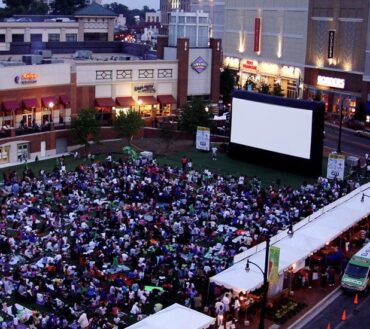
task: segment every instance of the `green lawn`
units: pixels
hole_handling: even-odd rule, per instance
[[[167,164],[175,166],[181,166],[180,159],[184,155],[192,159],[194,169],[199,170],[208,169],[213,172],[225,175],[236,175],[234,176],[244,175],[251,177],[256,176],[261,179],[263,186],[269,185],[278,181],[279,179],[281,184],[289,185],[295,187],[299,187],[303,182],[311,183],[317,180],[314,178],[295,174],[257,165],[236,160],[230,158],[224,153],[219,153],[216,161],[213,161],[210,152],[197,151],[195,148],[189,151],[165,156],[161,155],[157,157],[157,161],[160,165]],[[48,171],[53,170],[57,162],[57,158],[31,163],[28,165],[36,174],[42,169]],[[81,162],[86,162],[87,160],[83,158],[79,159],[75,159],[71,156],[65,157],[66,170],[72,170]],[[18,174],[22,174],[25,166],[24,164],[16,166],[0,169],[0,180],[2,180],[2,175],[4,171],[16,170]],[[326,176],[327,157],[323,158],[323,171],[322,176]],[[99,155],[95,158],[99,160],[104,159],[105,155]],[[115,158],[119,157],[119,153],[112,156]]]

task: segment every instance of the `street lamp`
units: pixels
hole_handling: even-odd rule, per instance
[[[340,118],[339,133],[338,140],[337,153],[341,153],[341,143],[342,133],[343,115],[343,108],[344,102],[351,96],[347,96],[343,97],[340,108]]]
[[[269,251],[271,234],[269,230],[268,230],[267,234],[266,243],[265,262],[264,266],[264,270],[257,264],[253,262],[248,259],[246,264],[245,271],[248,273],[250,270],[250,264],[254,265],[259,269],[263,276],[263,292],[262,299],[259,325],[258,329],[264,329],[265,327],[265,311],[267,304],[267,298],[269,286],[268,277],[268,273]],[[291,224],[290,223],[287,233],[290,238],[294,235],[293,229],[293,225]]]
[[[52,101],[48,103],[50,111],[49,123],[51,124],[52,120],[53,110],[54,104]]]
[[[370,196],[365,194],[366,193],[363,193],[361,198],[361,202],[364,202],[365,198],[366,197],[370,198]]]

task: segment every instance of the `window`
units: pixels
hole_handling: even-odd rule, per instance
[[[60,40],[60,34],[48,34],[48,42],[59,42]]]
[[[10,147],[8,146],[0,146],[0,161],[1,165],[3,163],[8,163],[9,161],[9,151]]]
[[[17,145],[17,158],[20,162],[24,161],[29,158],[28,149],[28,143],[21,143]]]
[[[77,42],[77,34],[73,33],[67,33],[66,36],[66,41],[69,42]]]
[[[106,33],[84,33],[84,41],[108,41],[108,34]]]
[[[12,42],[24,42],[24,34],[12,34]]]
[[[187,23],[196,23],[196,17],[194,16],[189,16],[191,17],[187,17],[186,20]]]
[[[0,34],[0,42],[5,42],[5,34]]]
[[[139,69],[139,78],[154,78],[154,70],[152,69]]]
[[[96,73],[96,80],[112,80],[112,70],[97,70]]]

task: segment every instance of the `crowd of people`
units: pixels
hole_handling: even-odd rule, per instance
[[[264,240],[267,231],[276,233],[349,192],[350,187],[347,183],[320,178],[315,184],[304,184],[298,189],[276,183],[263,187],[258,177],[224,176],[205,170],[201,172],[188,165],[177,167],[166,165],[160,166],[153,160],[140,159],[133,162],[121,158],[116,161],[110,158],[105,161],[86,160],[73,170],[67,170],[62,157],[60,162],[51,173],[42,170],[37,174],[26,168],[21,178],[13,171],[6,174],[1,192],[0,243],[0,289],[2,328],[12,328],[22,324],[29,328],[122,328],[176,302],[216,316],[215,302],[221,293],[220,289],[209,284],[209,278],[230,266],[234,255]]]

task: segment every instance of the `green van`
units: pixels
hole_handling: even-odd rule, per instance
[[[370,269],[370,243],[365,246],[354,255],[352,257],[348,263],[344,272],[341,282],[341,287],[346,290],[351,291],[358,292],[365,291],[365,293],[370,285],[369,277],[370,275],[369,271]]]

